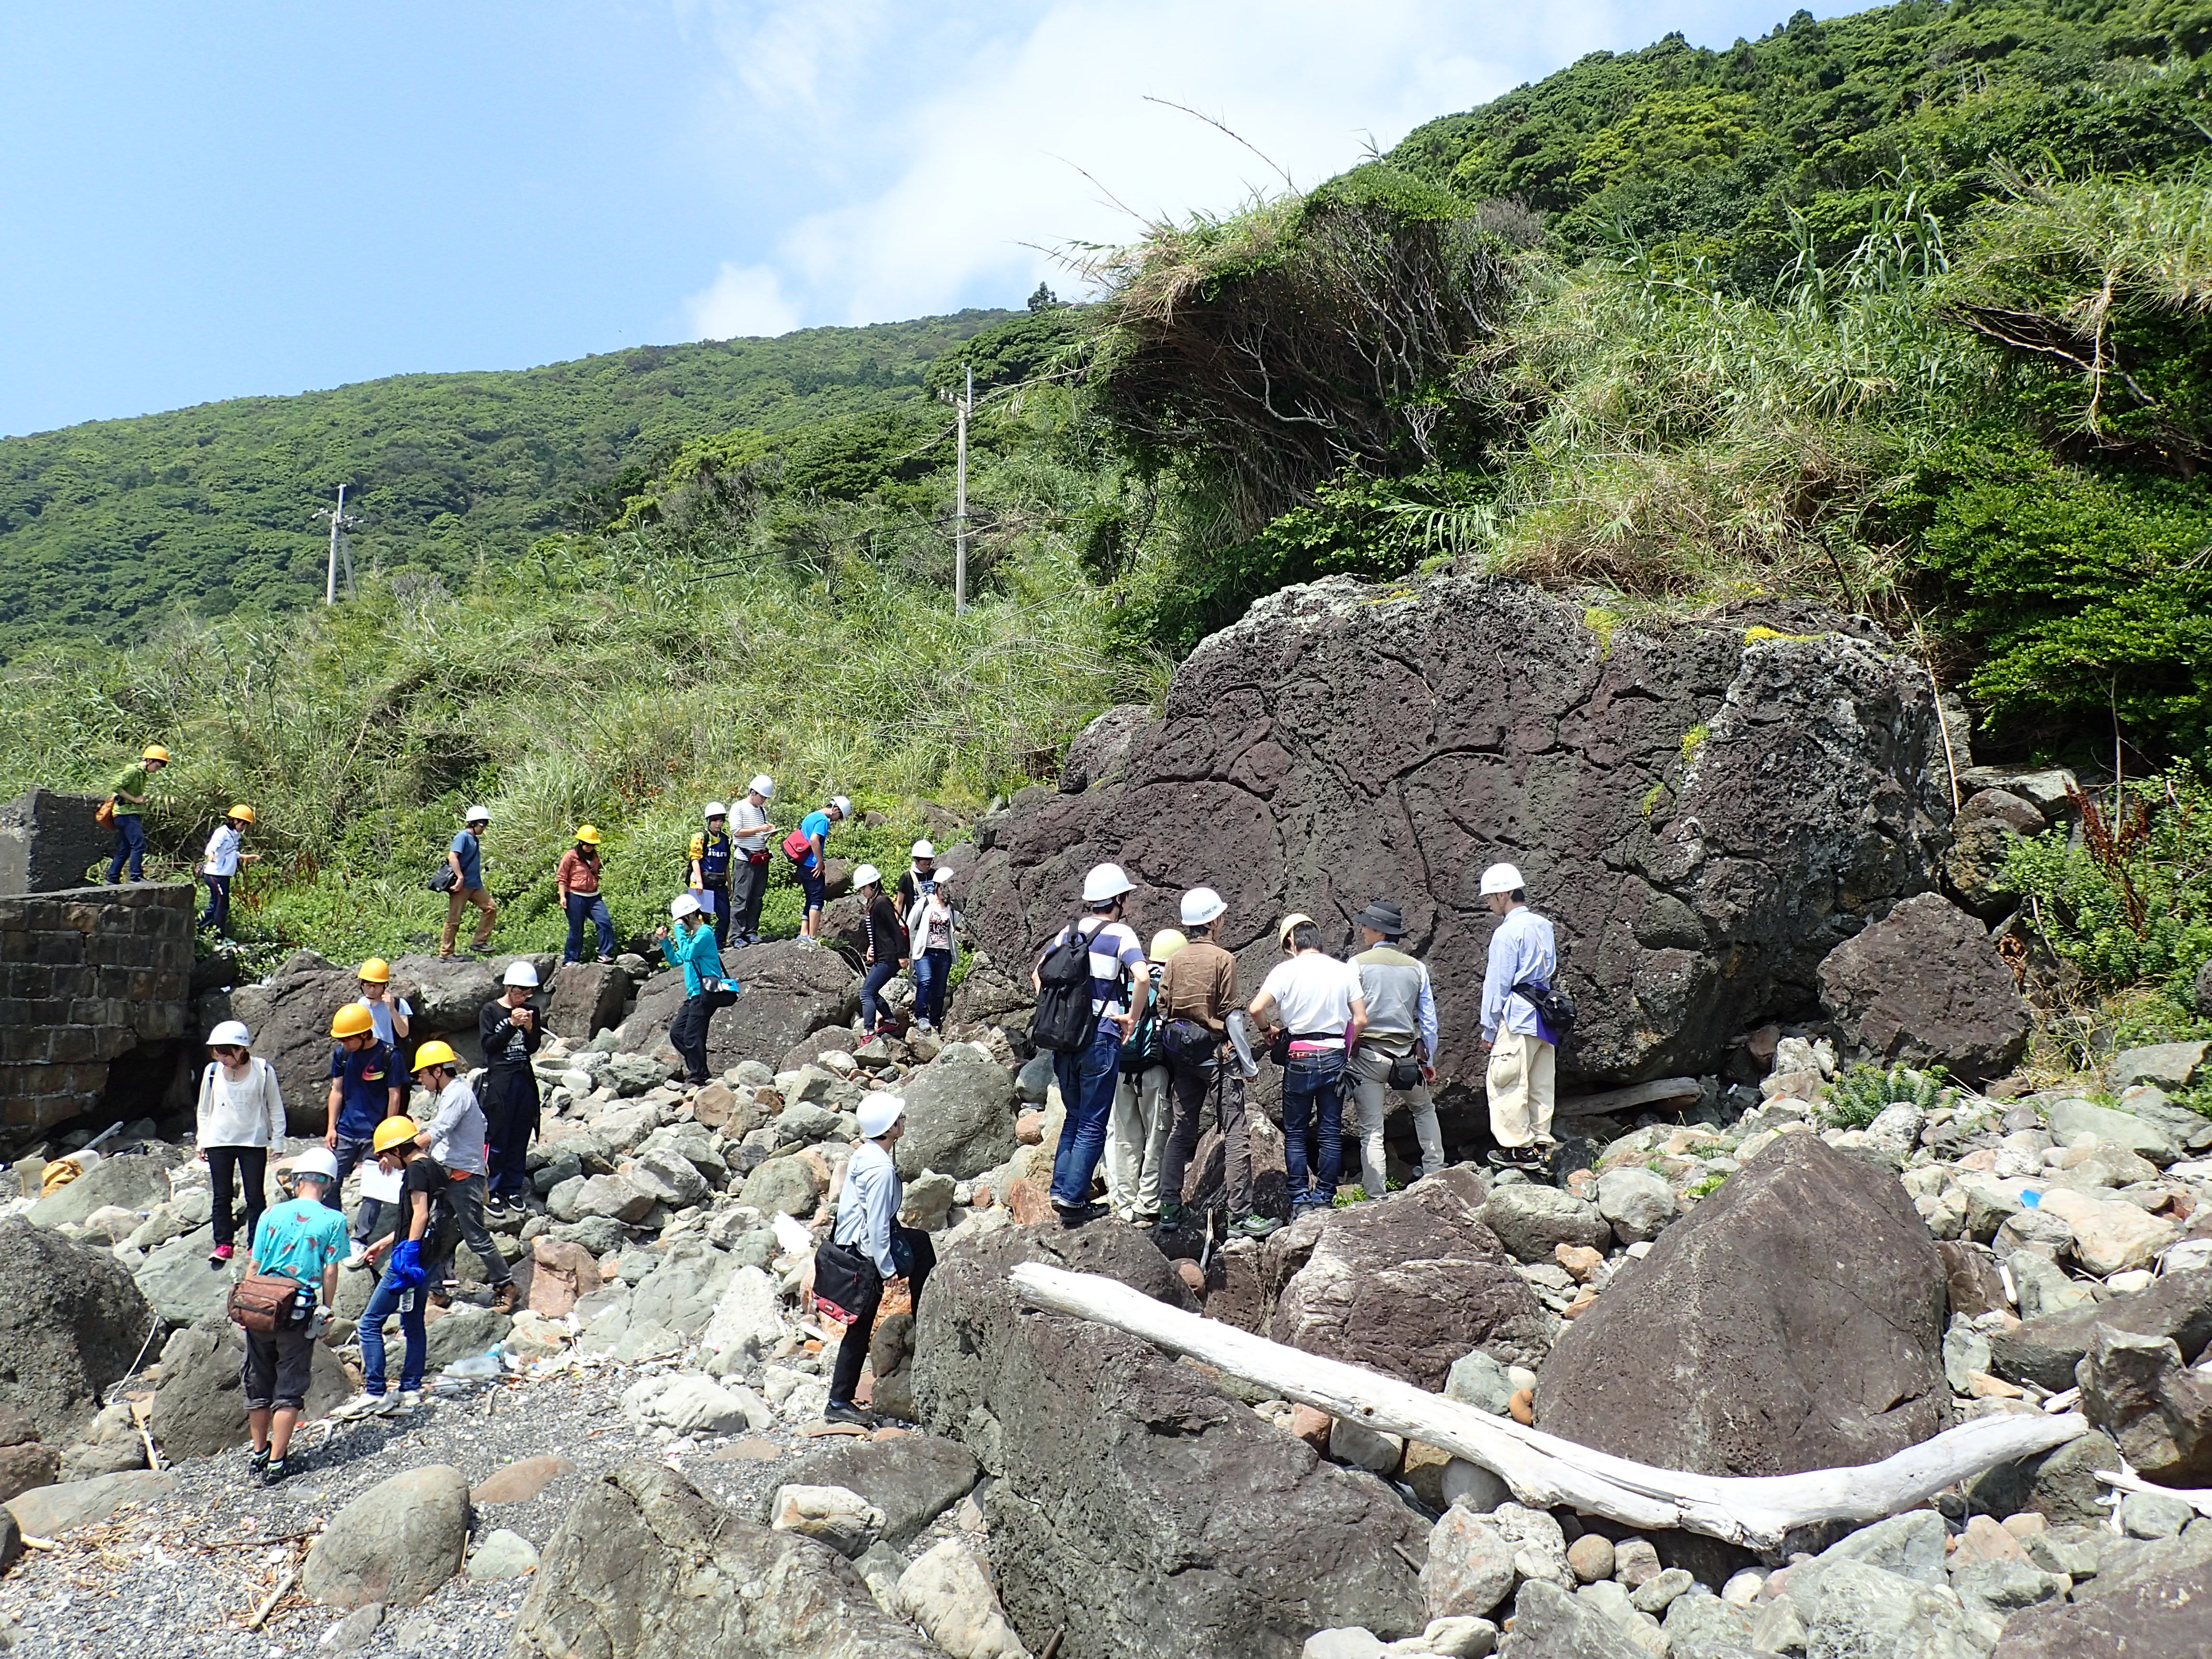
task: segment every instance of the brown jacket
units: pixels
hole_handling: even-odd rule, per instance
[[[1231,954],[1206,938],[1191,941],[1169,958],[1162,971],[1155,1001],[1156,1018],[1161,1021],[1179,1018],[1200,1021],[1218,1035],[1225,1034],[1224,1015],[1237,1005],[1236,959]]]

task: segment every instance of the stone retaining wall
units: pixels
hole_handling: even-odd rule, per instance
[[[112,1063],[185,1038],[193,949],[194,887],[179,882],[79,887],[47,893],[0,896],[0,1133],[21,1138],[94,1110],[108,1093]],[[129,1115],[143,1115],[155,1103],[111,1102]],[[131,1065],[131,1074],[143,1076],[149,1068]]]

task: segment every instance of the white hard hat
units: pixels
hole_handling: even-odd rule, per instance
[[[301,1176],[318,1176],[327,1182],[335,1182],[337,1177],[337,1162],[333,1153],[325,1147],[318,1146],[311,1148],[299,1157],[293,1165],[291,1173],[295,1181]]]
[[[703,819],[709,820],[720,817],[727,817],[728,809],[725,803],[718,801],[711,801],[707,803],[703,810]]]
[[[838,812],[841,817],[849,817],[852,813],[852,806],[848,797],[840,794],[831,796],[828,804]]]
[[[211,1048],[230,1046],[250,1048],[252,1040],[250,1030],[243,1022],[233,1019],[221,1022],[210,1032],[205,1045]]]
[[[472,823],[489,821],[491,816],[488,809],[481,805],[472,805],[465,808],[463,815],[465,823]]]
[[[773,797],[775,790],[775,781],[766,775],[757,775],[751,779],[749,787],[749,793],[760,794],[764,799]]]
[[[1132,890],[1134,885],[1119,864],[1106,863],[1093,866],[1087,873],[1083,883],[1082,897],[1085,903],[1104,902]]]
[[[872,1140],[887,1131],[903,1112],[905,1104],[898,1097],[881,1091],[867,1093],[860,1102],[856,1114],[861,1135]]]
[[[1501,862],[1492,865],[1483,872],[1480,880],[1480,892],[1483,897],[1525,889],[1526,884],[1517,867],[1512,864]]]
[[[503,975],[503,984],[511,987],[538,988],[541,982],[538,970],[530,962],[517,960],[506,969]]]
[[[687,892],[672,900],[668,907],[671,918],[678,920],[701,913],[702,907],[697,898]]]
[[[925,838],[914,842],[909,856],[915,859],[934,859],[937,854],[933,843]]]
[[[1180,920],[1187,927],[1203,926],[1212,922],[1225,912],[1226,905],[1216,890],[1207,887],[1201,887],[1187,891],[1181,900]]]
[[[881,872],[872,864],[864,863],[855,868],[852,876],[853,885],[856,888],[878,884],[881,880]]]

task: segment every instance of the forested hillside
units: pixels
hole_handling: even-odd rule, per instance
[[[0,441],[0,653],[42,636],[131,633],[173,607],[203,617],[298,605],[321,596],[327,540],[313,514],[347,484],[356,565],[388,573],[416,568],[451,580],[565,524],[603,517],[591,496],[649,472],[686,440],[741,425],[769,431],[924,398],[921,373],[939,353],[1005,313],[974,312],[919,321],[629,350],[520,371],[406,375],[294,397],[246,398]]]

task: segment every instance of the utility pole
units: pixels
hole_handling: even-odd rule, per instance
[[[968,473],[968,422],[972,406],[973,384],[972,366],[965,366],[965,389],[957,412],[957,454],[956,494],[956,560],[955,566],[956,614],[964,614],[966,607],[968,532],[967,487]]]
[[[326,576],[325,605],[335,605],[338,567],[343,541],[343,526],[356,521],[344,513],[345,484],[342,483],[338,488],[336,509],[319,509],[314,516],[328,517],[330,523],[330,536]],[[352,568],[349,547],[345,551],[349,594],[352,588]]]

